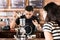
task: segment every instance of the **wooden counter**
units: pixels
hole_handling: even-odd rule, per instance
[[[14,38],[14,35],[17,33],[14,31],[7,30],[9,31],[5,30],[0,30],[0,38]]]
[[[17,39],[11,38],[0,38],[0,40],[15,40]],[[31,40],[44,40],[44,38],[36,38],[34,39],[28,39]]]

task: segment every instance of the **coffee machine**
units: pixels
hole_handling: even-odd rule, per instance
[[[18,40],[27,40],[26,30],[24,29],[25,23],[25,18],[20,18],[20,23],[18,27],[19,28],[15,28],[16,31],[16,35],[14,35],[15,39]]]

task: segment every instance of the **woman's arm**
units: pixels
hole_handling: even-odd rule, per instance
[[[45,40],[53,40],[52,34],[50,32],[44,31]]]

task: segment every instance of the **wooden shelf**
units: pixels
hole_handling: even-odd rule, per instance
[[[0,9],[0,11],[23,11],[25,9]]]

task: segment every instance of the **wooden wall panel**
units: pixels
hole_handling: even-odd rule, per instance
[[[43,5],[45,5],[51,2],[54,2],[58,5],[60,5],[60,0],[45,0],[44,2],[45,4]]]

